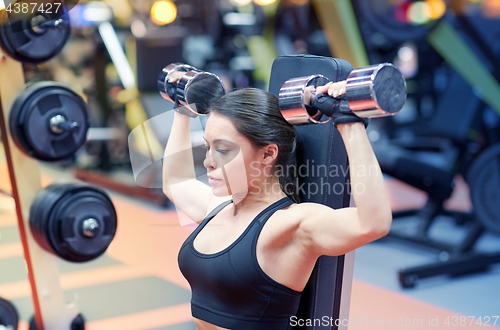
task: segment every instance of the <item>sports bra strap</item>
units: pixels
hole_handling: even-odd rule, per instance
[[[269,219],[271,215],[275,213],[276,211],[293,204],[295,203],[293,200],[288,197],[285,197],[274,203],[269,207],[257,216],[255,219],[257,221],[263,225]]]
[[[233,202],[232,198],[231,200],[226,201],[222,203],[212,210],[205,218],[205,220],[208,220],[212,218],[220,212],[224,207]]]
[[[276,202],[269,206],[254,218],[261,223],[265,223],[272,214],[278,210],[288,206],[295,203],[294,201],[288,197],[285,197],[280,200]],[[221,210],[229,204],[233,202],[232,199],[222,203],[215,208],[207,215],[202,223],[210,221],[214,216],[218,214]]]

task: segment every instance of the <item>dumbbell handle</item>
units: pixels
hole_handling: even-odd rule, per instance
[[[347,101],[344,96],[336,98],[325,94],[317,94],[313,93],[311,96],[311,106],[321,111],[325,115],[333,119],[335,125],[343,123],[361,122],[367,127],[370,117],[366,117],[364,118],[356,116],[351,109]]]
[[[313,93],[311,96],[311,100],[310,102],[312,107],[316,108],[322,112],[325,116],[331,117],[337,114],[352,114],[352,110],[351,110],[347,101],[344,97],[335,98],[326,94],[317,94]]]

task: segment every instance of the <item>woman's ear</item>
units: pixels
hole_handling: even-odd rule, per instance
[[[268,165],[273,164],[276,159],[278,155],[278,148],[276,144],[270,144],[264,147],[263,148],[263,163],[264,165]]]

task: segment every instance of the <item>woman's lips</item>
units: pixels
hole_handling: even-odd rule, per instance
[[[212,177],[209,176],[208,179],[209,177],[208,183],[209,181],[209,184],[213,185],[217,183],[223,181],[219,179],[216,179]]]

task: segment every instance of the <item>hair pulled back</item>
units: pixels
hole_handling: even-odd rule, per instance
[[[272,94],[256,88],[245,88],[230,92],[219,99],[211,106],[210,113],[220,114],[230,119],[238,132],[247,138],[258,148],[271,144],[276,144],[278,148],[278,155],[274,165],[276,169],[281,167],[282,171],[274,171],[278,176],[279,184],[282,191],[295,202],[299,202],[299,199],[293,175],[296,172],[291,169],[297,166],[296,154],[297,144],[297,135],[294,127],[284,119],[279,108],[279,101],[277,97]]]

